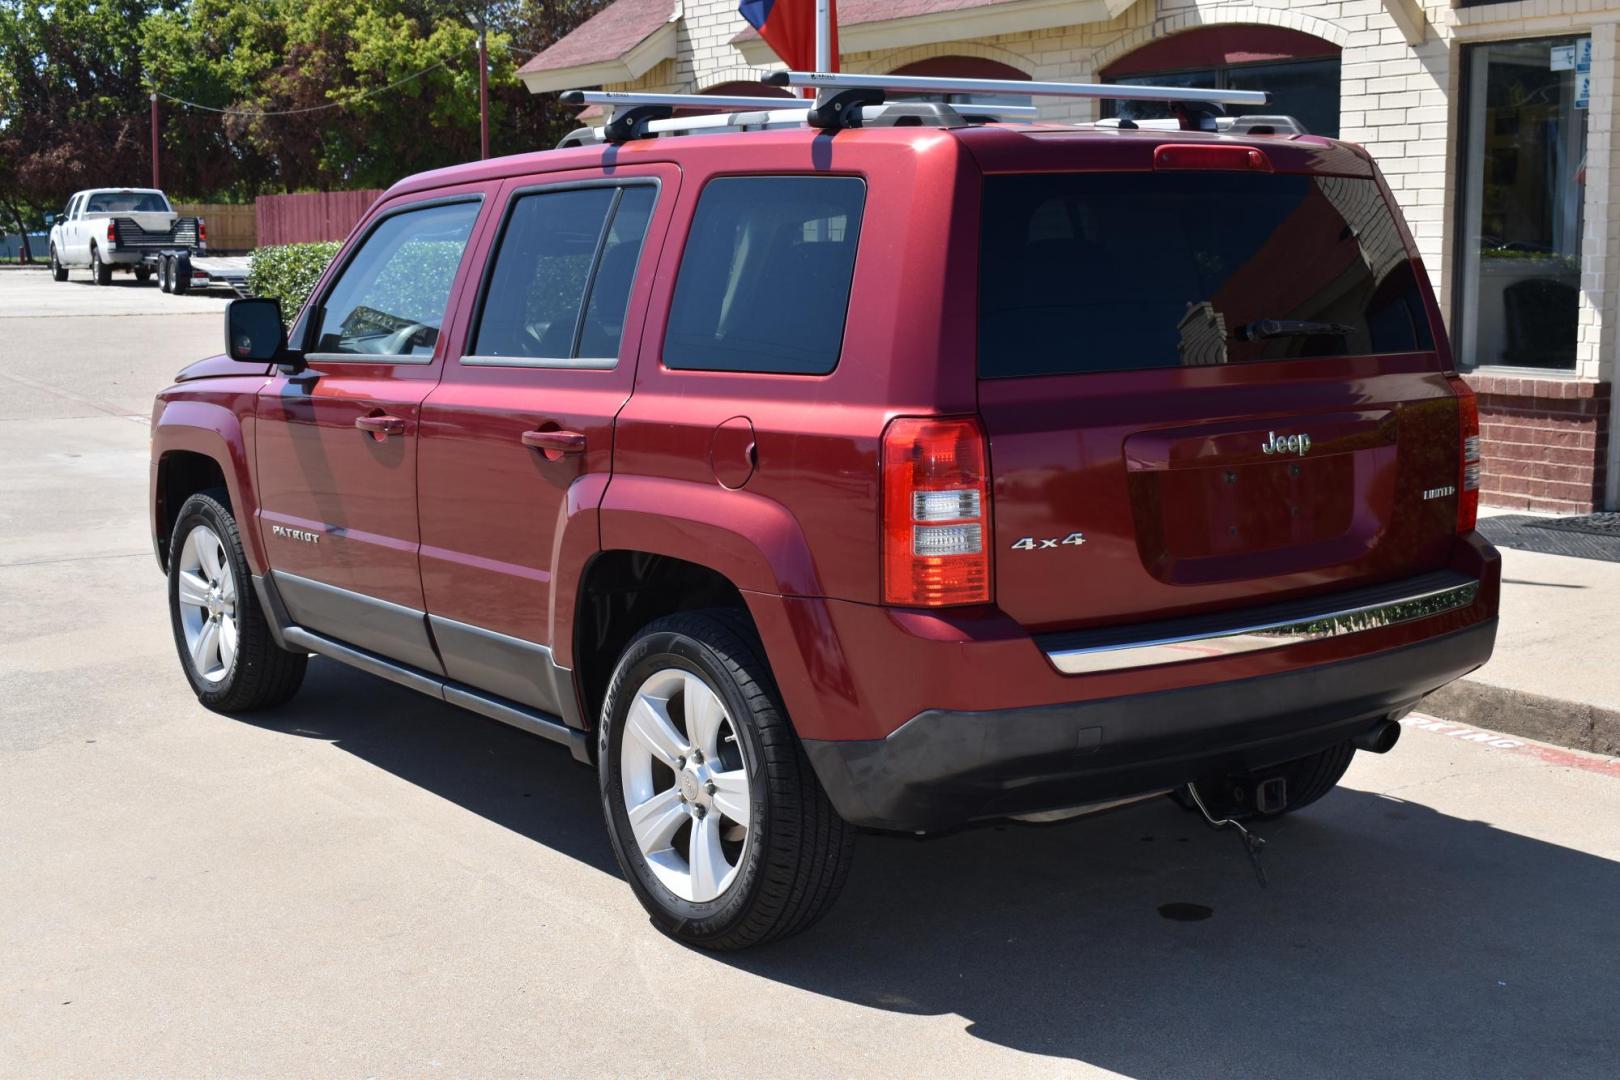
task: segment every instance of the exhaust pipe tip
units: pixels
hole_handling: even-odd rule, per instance
[[[1351,741],[1357,749],[1379,754],[1387,753],[1395,746],[1401,735],[1401,725],[1393,720],[1384,720],[1371,729],[1354,737]]]

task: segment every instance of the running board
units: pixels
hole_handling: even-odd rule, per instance
[[[453,705],[479,714],[568,747],[575,759],[586,764],[590,763],[588,733],[569,727],[556,717],[426,673],[295,625],[282,627],[281,636],[287,645],[307,650]]]

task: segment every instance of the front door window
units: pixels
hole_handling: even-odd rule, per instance
[[[1459,361],[1465,368],[1496,366],[1574,371],[1576,357],[1587,117],[1585,102],[1578,99],[1578,39],[1558,38],[1470,46],[1464,51],[1464,130],[1457,333]]]

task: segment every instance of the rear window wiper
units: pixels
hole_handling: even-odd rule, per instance
[[[1248,341],[1295,336],[1333,335],[1344,336],[1355,332],[1355,327],[1340,323],[1302,320],[1258,320],[1237,328],[1233,335],[1234,340]]]

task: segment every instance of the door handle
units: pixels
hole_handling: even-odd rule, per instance
[[[386,415],[358,416],[353,423],[357,429],[379,436],[385,437],[395,435],[404,435],[406,428],[406,420],[397,417]]]
[[[525,446],[546,451],[548,457],[577,454],[583,453],[586,448],[586,435],[577,432],[562,430],[535,430],[523,432],[521,439]]]

